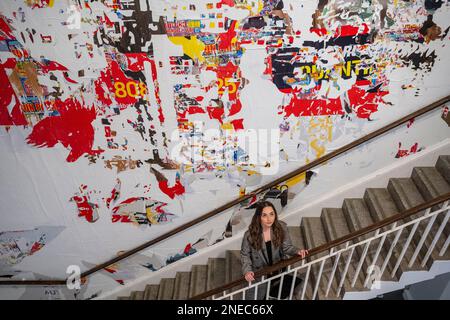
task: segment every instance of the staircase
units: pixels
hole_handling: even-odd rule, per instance
[[[333,257],[321,263],[312,264],[308,274],[300,274],[306,283],[303,295],[304,299],[342,299],[346,292],[369,290],[367,282],[369,266],[374,264],[384,271],[381,275],[381,281],[398,281],[404,272],[430,269],[436,260],[450,260],[450,253],[447,246],[443,255],[438,255],[450,234],[450,222],[444,220],[445,212],[436,215],[434,223],[427,230],[428,220],[424,220],[419,223],[412,224],[399,233],[392,233],[384,238],[378,238],[365,247],[359,246],[351,251],[344,251],[340,259]],[[439,157],[434,167],[414,167],[410,178],[391,178],[386,188],[367,188],[362,199],[344,199],[342,208],[323,208],[320,217],[303,217],[300,226],[288,226],[289,232],[294,245],[300,248],[314,248],[368,226],[439,196],[450,192],[450,156],[446,155]],[[144,291],[133,291],[129,297],[121,297],[117,299],[128,300],[187,299],[235,280],[242,278],[239,250],[227,250],[222,258],[209,258],[207,265],[193,265],[190,272],[178,272],[175,278],[163,278],[159,284],[148,284]],[[445,226],[425,264],[421,263],[425,257],[442,222]],[[306,258],[306,263],[327,256],[326,252]],[[355,243],[372,237],[376,232],[372,232],[352,241]],[[414,264],[409,264],[418,245],[421,247]],[[419,213],[398,224],[406,223],[423,214]],[[242,293],[233,297],[233,299],[242,299]],[[422,235],[428,232],[425,241],[421,241]],[[300,298],[302,293],[296,292],[294,298]],[[333,247],[334,252],[346,246]],[[380,233],[392,227],[381,228]],[[231,290],[242,289],[243,284]],[[414,228],[415,233],[409,233]],[[439,206],[431,209],[438,210]]]

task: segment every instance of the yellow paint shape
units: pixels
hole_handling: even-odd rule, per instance
[[[326,142],[332,142],[332,118],[327,116],[328,117],[315,117],[311,118],[309,125],[308,132],[310,135],[310,146],[316,153],[315,157],[316,159],[321,157],[325,154],[326,150],[325,146]]]
[[[226,130],[233,130],[234,127],[233,126],[231,123],[225,123],[221,125],[221,129]]]
[[[258,13],[263,9],[264,5],[263,1],[262,0],[258,0],[258,9],[257,11]]]
[[[286,185],[289,187],[292,187],[297,184],[301,182],[306,179],[305,178],[306,174],[304,173],[302,173],[286,181],[285,184]]]
[[[185,37],[180,36],[178,37],[168,37],[170,41],[176,45],[181,45],[183,48],[183,53],[193,59],[197,58],[199,62],[203,62],[204,58],[202,54],[205,48],[205,44],[199,40],[198,40],[196,36],[191,36],[189,40]]]
[[[152,224],[157,224],[158,222],[156,218],[157,214],[155,212],[154,213],[150,207],[147,207],[146,210],[146,214],[147,218],[151,225]]]
[[[215,23],[214,22],[210,22],[210,28],[215,28]]]

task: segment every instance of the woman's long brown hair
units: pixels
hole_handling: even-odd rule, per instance
[[[267,201],[263,201],[259,203],[251,222],[249,226],[249,241],[252,247],[257,250],[262,250],[263,238],[261,220],[261,216],[263,209],[267,207],[271,207],[275,214],[275,218],[274,223],[271,225],[273,238],[271,239],[274,246],[279,248],[284,239],[284,235],[283,230],[278,220],[278,215],[276,210],[274,206],[271,202]]]

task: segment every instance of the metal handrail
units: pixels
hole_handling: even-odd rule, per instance
[[[141,245],[123,253],[82,273],[79,277],[84,278],[115,263],[125,259],[134,254],[158,243],[170,237],[204,221],[238,204],[278,185],[283,182],[301,174],[342,154],[401,125],[415,118],[431,111],[437,108],[450,100],[450,95],[448,95],[418,110],[364,136],[315,160],[258,188],[253,191],[231,201],[195,219],[176,228]],[[68,280],[10,280],[0,281],[0,285],[65,285]]]
[[[422,211],[444,202],[450,200],[450,192],[435,198],[385,219],[371,225],[329,242],[309,250],[308,257],[316,255],[356,239],[362,236],[382,228],[396,222],[407,218]],[[299,262],[300,261],[306,259],[299,256],[297,256],[282,261],[270,266],[264,268],[254,273],[254,279],[262,277]],[[204,299],[216,294],[221,293],[227,290],[243,284],[247,283],[246,277],[242,277],[219,287],[210,290],[198,295],[188,298],[191,300],[199,300]]]

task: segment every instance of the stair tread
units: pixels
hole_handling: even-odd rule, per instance
[[[225,284],[226,272],[225,273],[226,263],[226,259],[224,258],[209,258],[208,261],[208,273],[206,289],[207,291],[213,289],[217,288]]]
[[[206,291],[207,276],[208,270],[208,266],[206,265],[193,265],[191,271],[189,297],[192,297],[196,295],[200,294]]]
[[[226,265],[226,269],[225,278],[227,283],[231,282],[243,277],[242,270],[240,254],[240,250],[227,250],[225,255]],[[231,292],[242,288],[245,285],[239,285],[227,291],[227,292]],[[242,294],[238,294],[233,297],[233,299],[242,299]]]
[[[450,155],[442,155],[440,156],[439,156],[435,166],[436,168],[448,183],[450,184]]]
[[[160,285],[157,299],[160,300],[171,300],[173,299],[174,287],[175,279],[173,278],[164,278],[160,280]]]
[[[189,295],[189,288],[190,284],[191,272],[177,272],[175,279],[173,299],[178,300],[184,300],[188,299]]]
[[[144,293],[144,300],[156,300],[158,296],[159,286],[159,284],[150,284],[152,285],[147,285],[145,290]]]
[[[414,167],[411,177],[414,182],[418,188],[425,200],[430,200],[446,193],[450,192],[450,186],[444,178],[435,167]]]

